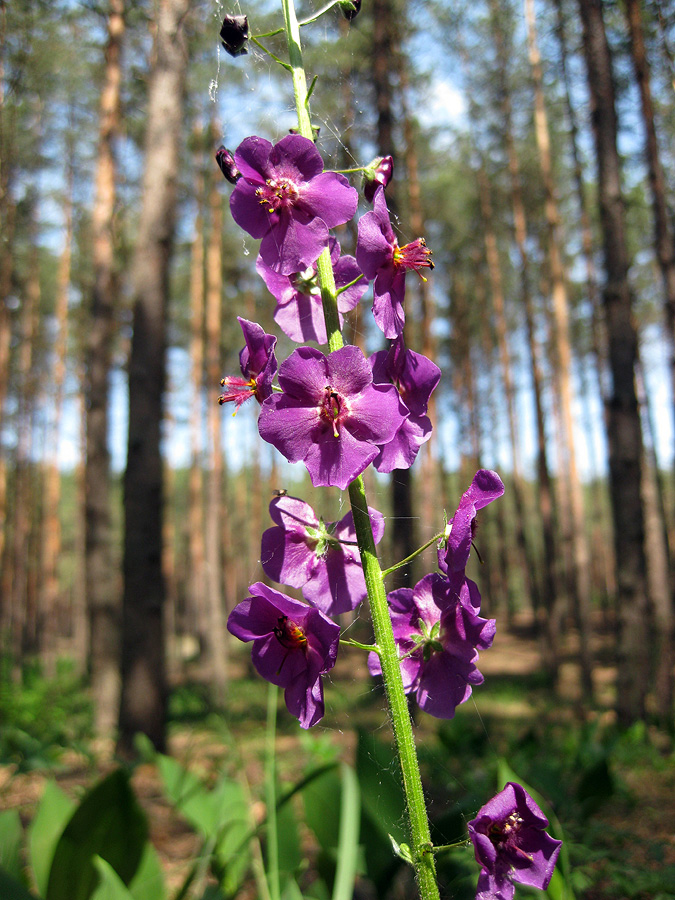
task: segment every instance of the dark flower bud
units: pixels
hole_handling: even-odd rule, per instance
[[[246,54],[247,50],[245,46],[249,36],[249,32],[247,16],[243,15],[226,15],[223,20],[220,36],[224,49],[233,57]]]
[[[375,192],[380,185],[385,188],[389,183],[393,175],[394,164],[391,156],[375,158],[364,170],[364,195],[367,201],[372,203],[374,198]]]
[[[341,10],[345,18],[350,21],[357,16],[361,8],[361,0],[343,0],[340,3]]]
[[[221,145],[216,152],[215,157],[224,177],[232,184],[236,184],[241,175],[238,169],[232,153],[228,149]]]

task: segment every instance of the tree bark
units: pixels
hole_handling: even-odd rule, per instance
[[[396,29],[398,13],[392,0],[373,0],[373,24],[372,70],[377,112],[377,139],[378,153],[383,156],[390,155],[397,159],[397,149],[395,145],[392,74],[392,65],[400,51],[399,38]],[[392,517],[392,558],[397,561],[411,555],[417,547],[414,524],[412,488],[412,474],[410,469],[393,470],[391,477]],[[415,583],[415,560],[392,574],[392,587],[409,587]],[[393,218],[398,210],[395,185],[393,180],[387,188],[387,202]]]
[[[650,681],[651,635],[644,546],[645,529],[641,493],[642,438],[635,384],[635,370],[637,359],[637,338],[633,316],[633,299],[628,279],[629,263],[625,229],[625,213],[621,185],[621,166],[617,146],[617,120],[612,62],[603,19],[601,0],[578,0],[583,29],[583,45],[590,97],[598,176],[598,195],[606,281],[603,290],[603,302],[606,314],[611,380],[608,416],[609,467],[616,561],[619,614],[617,693],[617,716],[622,727],[644,718],[646,697]]]
[[[50,677],[55,676],[58,647],[60,586],[58,569],[61,552],[61,523],[59,511],[61,495],[61,480],[58,456],[59,438],[61,426],[67,358],[68,328],[68,300],[71,277],[71,266],[73,227],[72,194],[74,173],[70,164],[67,180],[68,184],[65,211],[65,243],[59,262],[55,315],[57,333],[54,349],[54,364],[51,385],[52,399],[51,403],[52,417],[45,444],[44,505],[43,513],[44,533],[42,543],[42,579],[40,603],[40,650],[46,673]]]
[[[590,649],[590,633],[592,628],[590,562],[585,523],[583,491],[578,469],[573,426],[569,307],[566,280],[562,257],[558,207],[553,176],[549,131],[543,87],[541,60],[537,39],[534,0],[525,0],[525,16],[527,25],[529,58],[535,98],[534,120],[536,138],[545,196],[545,214],[547,226],[547,244],[554,329],[555,360],[559,375],[562,434],[564,449],[562,461],[569,487],[572,526],[571,541],[572,549],[575,616],[579,640],[579,655],[582,691],[591,701],[593,696],[592,661]]]
[[[94,284],[90,302],[86,354],[86,454],[84,472],[85,518],[85,578],[88,615],[91,687],[94,700],[94,728],[98,738],[111,738],[117,724],[120,686],[120,632],[121,598],[120,585],[113,568],[110,497],[109,406],[109,383],[115,327],[114,320],[117,297],[114,252],[114,213],[116,194],[114,144],[120,125],[121,52],[124,35],[125,0],[109,0],[104,76],[99,107],[99,131],[94,205],[92,215]]]
[[[134,734],[143,731],[160,751],[165,748],[166,689],[163,626],[165,588],[162,570],[162,462],[160,448],[165,366],[166,321],[175,222],[176,188],[187,62],[185,21],[190,5],[189,0],[161,0],[158,8],[150,79],[141,214],[133,267],[134,300],[133,331],[129,369],[129,427],[127,465],[124,480],[124,585],[122,631],[122,681],[119,750],[132,755]]]
[[[223,489],[224,467],[221,433],[221,410],[216,401],[216,391],[222,374],[220,353],[222,320],[222,198],[215,177],[215,166],[213,166],[209,194],[210,228],[206,258],[206,360],[207,382],[207,429],[209,444],[209,463],[207,481],[205,550],[206,556],[206,601],[208,628],[207,647],[214,698],[220,707],[224,704],[227,673],[227,651],[224,603],[223,550],[222,542],[223,522]],[[221,131],[213,122],[212,134],[217,136]]]

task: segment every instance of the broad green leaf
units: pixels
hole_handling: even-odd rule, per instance
[[[147,841],[140,864],[129,886],[129,892],[135,900],[164,900],[167,897],[163,873],[156,850],[151,843]]]
[[[128,885],[137,871],[148,835],[147,821],[134,795],[125,772],[118,769],[91,789],[74,812],[57,844],[49,876],[46,900],[89,900],[98,882],[98,877],[92,858],[98,855],[111,865],[124,884]]]
[[[341,764],[341,789],[340,812],[339,841],[337,853],[337,868],[333,892],[333,900],[352,900],[359,856],[359,836],[360,814],[361,809],[359,785],[354,770],[346,764]]]
[[[98,885],[91,897],[91,900],[133,900],[133,896],[113,868],[103,859],[99,856],[93,856],[93,863],[98,874],[99,878]]]
[[[20,850],[23,837],[23,830],[19,814],[17,810],[0,811],[0,866],[11,876],[20,879],[22,874],[22,869],[20,857]]]
[[[37,898],[32,894],[18,881],[10,875],[0,866],[0,897],[3,900],[37,900]]]
[[[65,795],[54,782],[50,781],[46,786],[36,814],[29,828],[28,839],[30,861],[35,883],[41,895],[46,894],[50,870],[56,845],[75,806],[75,802]]]

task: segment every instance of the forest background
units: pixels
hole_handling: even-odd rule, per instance
[[[616,794],[611,766],[641,773],[643,763],[664,774],[653,795],[672,789],[675,492],[673,478],[675,303],[675,5],[667,0],[592,2],[485,0],[473,4],[373,0],[351,24],[335,12],[302,31],[308,70],[319,78],[312,102],[319,146],[330,167],[349,168],[392,153],[396,170],[387,194],[402,240],[425,235],[436,266],[427,282],[409,276],[407,340],[444,369],[430,413],[435,429],[413,474],[370,475],[369,494],[387,519],[382,558],[401,560],[440,530],[479,466],[498,470],[508,488],[477,534],[482,564],[476,568],[487,615],[497,617],[506,648],[535,657],[527,678],[511,674],[511,700],[529,702],[531,712],[488,734],[507,753],[536,731],[536,748],[556,726],[573,729],[575,740],[552,755],[548,791],[562,770],[601,768],[607,795]],[[163,751],[182,717],[219,710],[239,721],[260,710],[243,649],[229,646],[225,615],[263,575],[258,558],[270,500],[279,489],[316,502],[309,480],[258,439],[253,401],[232,416],[217,406],[220,378],[238,371],[239,314],[275,334],[274,303],[255,272],[256,245],[233,224],[214,150],[255,133],[276,141],[294,125],[293,100],[281,69],[257,48],[232,61],[218,44],[223,13],[246,13],[256,34],[278,25],[277,4],[255,0],[246,6],[183,0],[84,2],[1,1],[0,19],[0,759],[12,774],[59,759],[56,748],[116,737],[118,752],[133,757],[139,730]],[[347,337],[369,353],[383,348],[381,336],[358,309],[348,318]],[[356,656],[363,677],[352,728],[380,702]],[[401,571],[399,584],[413,584],[435,564],[433,549]],[[602,55],[598,27],[610,53],[611,79],[588,77]],[[331,521],[347,511],[337,491],[320,512]],[[366,616],[356,612],[351,633],[369,640]],[[674,865],[672,838],[663,837],[661,862]],[[612,207],[621,221],[622,246],[610,235]],[[615,157],[601,130],[610,127],[616,109]],[[346,225],[339,241],[353,253],[355,230]],[[345,686],[335,709],[343,713],[355,698]],[[625,882],[637,897],[644,888],[631,868]],[[579,783],[579,820],[591,814]],[[602,881],[593,857],[588,882]],[[281,334],[279,358],[293,348]]]

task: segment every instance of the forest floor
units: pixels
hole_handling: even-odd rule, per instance
[[[622,744],[622,753],[612,755],[612,787],[584,819],[583,826],[572,827],[572,856],[584,874],[577,880],[577,896],[593,900],[675,898],[675,892],[661,891],[663,873],[672,871],[675,886],[675,757],[670,740],[660,732],[644,729],[631,745]],[[265,693],[258,680],[251,676],[245,655],[232,662],[233,677],[228,700],[228,724],[223,732],[214,716],[192,722],[189,709],[171,727],[169,749],[172,755],[211,782],[223,768],[243,763],[254,797],[263,781]],[[380,694],[367,673],[362,656],[343,655],[326,688],[326,719],[310,732],[302,732],[284,710],[279,713],[277,752],[280,780],[290,784],[313,759],[337,755],[351,762],[354,753],[356,725],[388,738]],[[526,622],[521,622],[509,633],[502,632],[491,651],[482,655],[480,666],[487,683],[502,684],[502,691],[475,695],[451,724],[482,730],[494,756],[517,751],[504,748],[501,724],[512,720],[521,736],[542,726],[542,696],[537,679],[541,667],[539,651]],[[72,798],[79,797],[99,777],[116,765],[107,747],[94,747],[85,755],[66,750],[52,769],[22,772],[12,765],[0,766],[0,809],[17,809],[25,825],[31,820],[48,779],[53,779]],[[142,763],[135,768],[132,783],[150,822],[151,839],[159,855],[169,888],[175,891],[182,882],[200,849],[200,839],[167,801],[156,764]],[[593,672],[598,700],[591,714],[581,700],[577,668],[572,661],[563,663],[557,700],[546,699],[544,739],[550,734],[548,753],[555,755],[561,732],[556,728],[612,728],[611,695],[613,672],[608,665]],[[417,726],[419,743],[435,740],[436,722],[420,714]],[[595,652],[601,656],[604,642],[598,637]],[[236,744],[234,761],[232,734]]]

